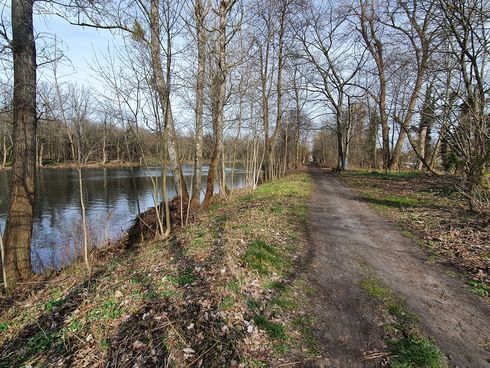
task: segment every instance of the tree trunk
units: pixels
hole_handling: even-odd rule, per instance
[[[205,13],[202,3],[202,0],[196,0],[195,9],[198,56],[196,95],[196,100],[195,117],[196,121],[195,144],[194,169],[192,197],[191,200],[191,205],[193,208],[197,208],[200,202],[200,195],[202,171],[203,139],[203,122],[204,100],[205,73],[206,55],[206,31],[204,27]]]
[[[423,159],[426,159],[426,152],[427,138],[428,126],[424,125],[420,127],[419,136],[419,142],[418,146],[419,146],[418,150],[420,155]],[[422,170],[424,166],[422,161],[418,161],[418,170],[420,171]]]
[[[39,147],[38,164],[41,169],[43,166],[43,159],[44,143],[42,142],[39,143]]]
[[[226,60],[226,30],[227,16],[235,0],[220,0],[219,18],[218,57],[218,63],[216,72],[213,83],[214,105],[213,110],[213,126],[215,130],[215,140],[212,158],[208,174],[206,190],[203,206],[208,206],[213,195],[215,178],[219,159],[222,155],[223,149],[224,108],[226,88],[226,75],[227,71]],[[225,192],[225,187],[221,189]]]
[[[389,161],[388,169],[394,169],[396,170],[400,168],[400,162],[401,152],[404,144],[407,137],[407,134],[404,126],[401,126],[401,130],[400,131],[394,148]]]
[[[151,31],[150,48],[152,64],[152,68],[155,81],[155,87],[159,100],[161,106],[164,110],[165,118],[165,136],[169,158],[172,169],[175,186],[178,194],[186,203],[188,199],[188,193],[178,155],[177,137],[174,124],[170,101],[169,102],[170,94],[168,82],[166,81],[162,67],[160,53],[161,49],[160,38],[160,23],[159,0],[151,0],[150,27]],[[167,65],[167,70],[170,70],[170,65]],[[166,51],[170,54],[170,49]]]
[[[32,238],[32,230],[35,193],[36,167],[36,130],[37,126],[36,109],[36,53],[33,29],[33,0],[12,0],[12,23],[14,70],[13,123],[13,158],[10,203],[4,238],[6,276],[10,285],[30,277],[32,273],[30,246]]]
[[[8,155],[8,151],[6,141],[6,136],[4,136],[3,143],[3,153],[2,168],[5,168],[6,166]]]

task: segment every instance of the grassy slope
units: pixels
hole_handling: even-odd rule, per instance
[[[429,251],[433,260],[454,266],[459,271],[467,276],[472,291],[488,300],[490,289],[490,219],[469,212],[465,202],[459,192],[453,179],[449,177],[442,177],[438,178],[418,173],[395,172],[387,174],[375,173],[364,171],[349,171],[342,174],[343,181],[358,191],[362,199],[374,206],[377,211],[391,219],[404,231],[406,236],[410,237]]]
[[[0,311],[0,367],[26,366],[132,366],[137,363],[142,366],[198,367],[244,366],[249,367],[275,366],[290,362],[305,362],[317,353],[309,327],[314,320],[300,311],[308,290],[305,280],[296,275],[305,254],[305,222],[308,199],[312,188],[308,174],[295,174],[277,182],[265,184],[252,193],[235,197],[228,203],[218,203],[187,228],[179,230],[171,241],[145,244],[135,250],[118,253],[99,262],[90,279],[85,278],[82,265],[73,265],[36,287],[32,293]]]

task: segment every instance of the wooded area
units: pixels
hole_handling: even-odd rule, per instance
[[[226,196],[225,165],[239,162],[247,169],[248,184],[253,190],[260,181],[272,180],[309,161],[332,166],[341,171],[354,167],[386,170],[413,169],[438,175],[444,172],[461,176],[461,186],[473,210],[488,209],[489,191],[490,134],[488,109],[489,1],[481,0],[386,1],[240,0],[56,1],[35,1],[13,0],[11,9],[5,4],[2,10],[0,145],[2,167],[12,166],[12,194],[4,241],[6,278],[12,282],[30,277],[29,253],[36,166],[70,161],[79,166],[92,162],[104,164],[113,161],[160,165],[171,169],[178,195],[198,208],[203,162],[210,166],[203,206],[209,206],[217,184],[220,194]],[[64,60],[58,38],[36,35],[32,25],[33,13],[59,16],[75,26],[94,27],[113,34],[120,43],[103,55],[96,55],[92,70],[103,86],[103,93],[60,76],[59,66]],[[181,169],[184,161],[194,165],[192,188],[186,186]],[[168,233],[169,225],[161,225],[161,235]],[[168,199],[163,195],[164,207],[168,210]],[[36,69],[44,76],[36,80]]]

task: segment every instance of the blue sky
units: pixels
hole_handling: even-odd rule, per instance
[[[59,70],[59,76],[64,75],[63,80],[86,84],[96,88],[100,86],[94,75],[94,73],[89,67],[94,64],[94,52],[99,56],[107,51],[108,47],[113,48],[115,38],[109,31],[77,26],[69,24],[66,20],[56,16],[44,16],[36,15],[34,21],[35,30],[37,34],[45,34],[52,39],[55,35],[57,40],[61,40],[61,44],[57,46],[62,49],[66,59],[58,66]],[[42,70],[39,72],[47,74],[52,73],[48,70]]]

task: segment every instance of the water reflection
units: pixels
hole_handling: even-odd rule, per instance
[[[70,262],[79,252],[82,239],[81,216],[78,181],[78,173],[76,169],[46,169],[39,170],[37,184],[37,194],[34,217],[32,249],[33,269],[38,272],[46,268],[58,268]],[[92,168],[82,169],[82,173],[86,202],[86,208],[92,244],[99,245],[118,238],[140,211],[144,211],[154,205],[154,190],[150,178],[150,174],[161,180],[161,170],[155,167],[150,169],[142,168]],[[3,232],[8,210],[10,172],[0,172],[0,225]],[[239,169],[227,169],[227,182],[231,188],[242,188],[245,184],[244,170]],[[167,176],[167,188],[170,198],[175,195],[175,189],[170,172]],[[190,189],[192,169],[189,165],[183,168],[187,184]],[[203,190],[207,173],[207,166],[203,171]]]

